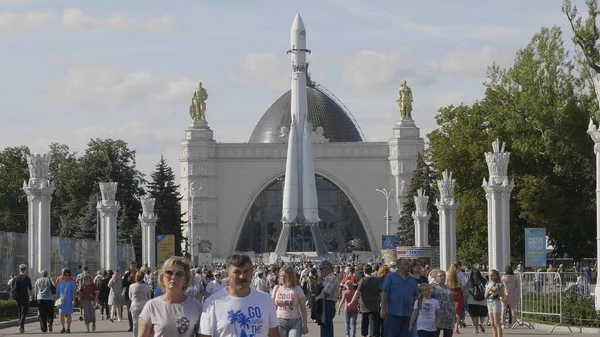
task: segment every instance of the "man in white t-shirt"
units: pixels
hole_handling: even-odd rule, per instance
[[[240,336],[259,337],[279,337],[278,322],[275,305],[269,294],[257,290],[250,287],[253,274],[251,258],[243,253],[234,253],[226,259],[226,265],[228,286],[216,292],[207,299],[204,304],[200,322],[200,327],[198,332],[201,337],[236,337]]]
[[[222,289],[226,287],[226,284],[223,283],[221,279],[221,275],[218,271],[214,276],[214,280],[210,281],[207,285],[206,290],[207,291],[209,295],[213,294]]]

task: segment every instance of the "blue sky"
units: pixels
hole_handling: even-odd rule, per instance
[[[208,91],[207,118],[218,142],[246,142],[263,112],[290,87],[289,45],[290,26],[297,11],[302,15],[307,31],[307,46],[314,52],[310,56],[312,78],[333,92],[352,112],[369,141],[386,141],[398,116],[396,101],[399,82],[407,80],[415,98],[413,116],[423,136],[436,127],[434,117],[438,108],[451,104],[470,103],[482,97],[486,67],[495,61],[504,66],[510,65],[517,50],[525,46],[541,26],[562,26],[571,48],[569,24],[560,11],[562,0],[447,1],[319,0],[292,1],[270,0],[171,0],[0,0],[0,148],[26,144],[36,153],[45,153],[50,142],[66,143],[75,151],[82,152],[89,138],[121,138],[138,152],[138,168],[150,174],[162,152],[178,174],[179,143],[189,123],[188,109],[192,92],[200,79]],[[584,10],[584,0],[573,1]]]

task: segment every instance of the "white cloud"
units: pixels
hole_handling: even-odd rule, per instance
[[[87,15],[81,10],[77,8],[68,8],[63,11],[62,16],[62,25],[68,29],[77,31],[100,28],[106,28],[118,30],[143,31],[151,33],[172,33],[176,32],[176,28],[174,24],[172,15],[166,14],[156,18],[151,18],[147,20],[139,20],[125,16],[121,14],[115,14],[104,17],[95,17]]]
[[[380,18],[391,22],[396,25],[400,26],[401,30],[416,32],[429,36],[439,38],[461,39],[476,38],[494,38],[516,36],[523,32],[523,28],[517,26],[495,25],[450,24],[442,24],[438,25],[424,24],[413,21],[409,18],[389,11],[385,12],[370,10],[362,8],[356,5],[351,5],[348,10],[353,14],[358,16]]]
[[[462,104],[468,105],[473,103],[473,99],[471,95],[466,92],[454,91],[452,92],[446,92],[434,95],[431,100],[431,107],[432,111],[437,111],[439,108],[444,107],[451,105],[458,106]]]
[[[257,82],[262,83],[272,90],[279,92],[290,88],[290,71],[289,61],[272,53],[261,53],[257,54],[250,54],[242,59],[234,60],[229,65],[235,70],[235,74],[226,78],[224,81],[248,83]]]
[[[46,12],[27,12],[23,13],[9,12],[0,12],[0,33],[25,33],[35,29],[38,29],[52,24],[55,18],[54,14]]]
[[[78,65],[68,71],[64,77],[51,81],[44,86],[46,98],[54,104],[60,106],[70,106],[85,103],[92,103],[96,105],[107,105],[139,101],[144,103],[171,101],[183,98],[191,94],[197,82],[187,78],[172,80],[166,79],[147,71],[126,71],[112,67],[97,67],[82,65]]]
[[[437,66],[438,70],[447,74],[463,77],[483,77],[487,72],[487,67],[491,65],[494,61],[501,65],[506,65],[507,62],[511,60],[512,54],[508,52],[496,51],[491,46],[487,45],[477,50],[466,50],[462,49],[452,51],[444,55],[442,59]]]
[[[384,86],[395,83],[398,84],[403,80],[407,80],[413,84],[427,84],[432,82],[432,78],[423,73],[418,72],[417,69],[422,69],[427,72],[428,65],[411,60],[406,57],[407,48],[401,50],[389,52],[367,51],[361,51],[354,55],[349,57],[344,66],[342,77],[343,82],[350,86],[364,88],[370,88]]]

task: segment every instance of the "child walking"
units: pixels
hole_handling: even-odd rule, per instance
[[[354,288],[354,283],[349,280],[344,284],[344,290],[342,294],[342,301],[339,301],[338,310],[338,314],[341,314],[341,310],[342,304],[344,304],[345,312],[346,331],[345,336],[348,337],[356,337],[356,330],[358,311],[358,301],[352,302],[353,297],[356,291]]]
[[[432,298],[431,293],[431,288],[429,284],[424,283],[419,285],[419,289],[420,293],[419,298],[415,301],[413,313],[411,317],[409,328],[409,332],[412,332],[416,321],[416,328],[418,337],[437,337],[439,333],[437,328],[440,324],[441,317],[440,312],[440,305],[438,300]]]

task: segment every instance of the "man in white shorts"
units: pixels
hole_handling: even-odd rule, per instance
[[[253,276],[252,260],[246,254],[237,252],[229,256],[226,261],[226,277],[228,281],[228,286],[216,292],[207,299],[204,304],[200,322],[200,327],[198,332],[201,337],[236,337],[240,336],[267,337],[279,337],[278,322],[275,305],[269,294],[257,290],[249,287]]]

